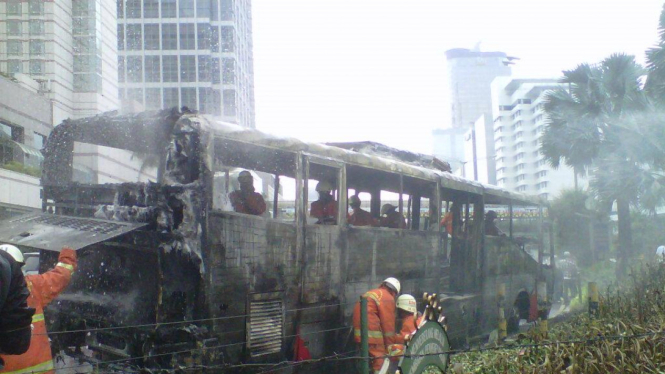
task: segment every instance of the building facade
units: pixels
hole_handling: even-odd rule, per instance
[[[148,109],[157,109],[183,106],[220,117],[226,121],[249,127],[255,127],[254,102],[251,0],[118,0],[118,37],[119,95],[123,100],[138,102]]]
[[[464,142],[464,153],[465,157],[464,168],[462,175],[465,177],[482,183],[496,185],[496,166],[494,142],[494,134],[492,118],[490,113],[486,113],[479,117],[472,127],[465,133]]]
[[[448,84],[451,115],[451,127],[456,128],[470,128],[480,116],[486,113],[491,113],[492,107],[490,85],[496,77],[511,75],[510,58],[503,52],[484,52],[458,48],[445,51],[446,59]]]
[[[53,104],[45,95],[38,92],[40,87],[39,83],[20,73],[13,78],[0,76],[0,134],[0,219],[6,218],[41,208],[40,185],[41,164],[43,159],[40,151],[52,129],[53,113]]]
[[[55,115],[53,120],[56,125],[66,118],[80,118],[117,108],[117,52],[115,0],[74,0],[68,1],[24,0],[7,0],[0,3],[0,71],[6,74],[27,74],[40,83],[39,91],[53,101]]]
[[[574,187],[575,180],[572,168],[563,165],[556,169],[552,168],[540,152],[540,143],[547,119],[543,109],[543,102],[547,91],[559,86],[556,79],[514,79],[501,77],[492,82],[492,110],[497,186],[548,199],[554,198],[561,190]]]
[[[462,127],[458,128],[436,129],[432,131],[433,151],[434,156],[449,163],[454,174],[462,175],[464,171],[465,158],[464,147],[464,139],[467,129]]]

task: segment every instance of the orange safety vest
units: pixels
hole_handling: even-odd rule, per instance
[[[410,335],[416,331],[418,326],[422,321],[425,315],[419,315],[417,319],[412,313],[402,320],[402,327],[400,333],[396,336],[395,343],[397,344],[393,344],[388,347],[388,352],[390,356],[396,357],[404,355],[405,347],[406,337]]]
[[[389,346],[395,342],[395,310],[396,306],[395,299],[388,289],[384,287],[380,287],[367,292],[363,296],[368,299],[367,305],[368,319],[368,344]],[[360,324],[360,302],[357,302],[354,309],[353,320],[355,341],[360,342],[361,335]]]
[[[54,269],[43,274],[26,276],[26,282],[30,291],[30,295],[27,301],[29,306],[36,309],[32,322],[33,328],[31,342],[28,351],[21,355],[2,355],[5,365],[0,373],[9,374],[37,373],[42,374],[54,374],[54,368],[49,339],[47,333],[44,317],[44,309],[68,284],[77,265],[76,254],[74,250],[66,248],[60,252],[58,263]]]

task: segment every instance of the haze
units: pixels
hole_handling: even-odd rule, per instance
[[[421,0],[404,1],[376,0],[253,0],[254,53],[257,127],[262,131],[316,142],[372,140],[392,146],[431,154],[431,129],[449,126],[446,96],[447,87],[444,52],[451,48],[472,48],[479,42],[482,51],[499,50],[522,59],[513,67],[513,75],[520,77],[559,77],[561,70],[572,68],[582,62],[596,62],[612,53],[623,52],[636,55],[640,62],[644,62],[644,51],[656,42],[658,19],[663,2],[659,0],[620,1],[578,0],[537,1]]]

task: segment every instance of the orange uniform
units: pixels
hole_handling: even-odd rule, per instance
[[[402,319],[402,327],[399,334],[396,335],[395,343],[388,347],[389,354],[394,357],[398,357],[403,355],[405,350],[406,337],[413,333],[417,330],[417,326],[421,323],[424,317],[425,316],[421,315],[416,318],[412,313]]]
[[[406,229],[406,221],[403,215],[396,211],[393,211],[386,214],[386,216],[381,218],[380,222],[380,226],[383,227],[399,229]]]
[[[449,235],[452,235],[453,231],[453,216],[452,212],[449,212],[445,214],[443,218],[440,222],[440,226],[445,226],[446,230]]]
[[[241,213],[255,215],[259,215],[263,214],[266,210],[266,204],[261,194],[251,191],[245,194],[242,190],[237,190],[230,193],[229,197],[232,204],[236,212]]]
[[[370,215],[372,214],[362,209],[358,209],[353,211],[348,217],[348,224],[356,226],[376,226],[376,220]]]
[[[44,308],[69,284],[71,277],[77,266],[76,252],[68,248],[63,248],[59,255],[58,262],[55,268],[44,274],[25,276],[30,293],[28,300],[28,306],[36,309],[32,322],[33,328],[30,346],[27,352],[21,355],[8,355],[2,357],[5,362],[5,367],[0,373],[37,373],[50,374],[54,373],[54,369],[51,349],[44,318]]]
[[[319,200],[312,202],[310,209],[310,215],[320,220],[316,223],[332,223],[336,222],[337,214],[337,201],[333,200],[326,201]]]
[[[380,287],[369,291],[363,295],[368,299],[367,306],[367,310],[369,354],[373,357],[372,364],[373,370],[378,371],[383,364],[384,358],[387,354],[387,347],[395,342],[395,310],[396,306],[394,297],[388,289],[384,287]],[[355,341],[359,343],[361,338],[360,319],[360,302],[355,305],[353,316],[354,334]]]

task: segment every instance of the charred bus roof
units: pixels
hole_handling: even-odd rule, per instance
[[[496,186],[486,185],[457,176],[445,171],[446,163],[432,157],[394,149],[377,143],[369,142],[323,144],[306,142],[293,138],[275,136],[257,130],[219,121],[203,115],[172,109],[123,115],[112,112],[77,120],[67,120],[53,130],[44,149],[45,160],[42,181],[43,186],[63,185],[69,183],[71,172],[73,142],[77,141],[150,154],[163,154],[177,124],[184,121],[196,123],[200,132],[206,133],[208,146],[216,150],[205,159],[226,166],[234,166],[235,161],[243,158],[254,160],[253,164],[244,163],[244,167],[282,175],[295,176],[295,171],[291,164],[296,154],[305,154],[321,162],[342,163],[348,166],[374,170],[380,173],[400,174],[411,179],[440,183],[441,188],[484,196],[488,204],[540,205],[544,203],[541,199],[509,191]],[[213,164],[210,170],[219,170]]]

